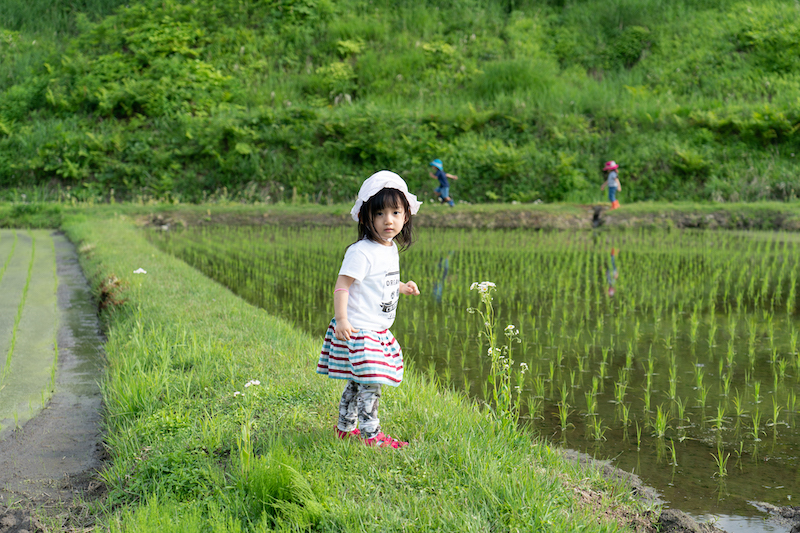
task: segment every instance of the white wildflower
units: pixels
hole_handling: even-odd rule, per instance
[[[135,270],[132,272],[135,274],[146,274],[147,272],[143,268],[139,268]]]
[[[242,395],[243,394],[239,391],[235,391],[233,395],[235,397]]]
[[[261,384],[259,380],[251,380],[245,384],[245,388],[249,387],[253,385],[257,386]]]
[[[488,281],[481,282],[473,282],[471,286],[470,285],[470,290],[474,290],[477,289],[481,293],[487,293],[491,289],[496,288],[496,284],[492,282]]]

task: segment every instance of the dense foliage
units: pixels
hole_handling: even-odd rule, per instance
[[[386,167],[402,173],[416,191],[428,197],[435,184],[426,171],[430,159],[443,158],[446,171],[461,176],[452,189],[458,201],[599,200],[600,168],[607,159],[619,161],[624,201],[656,199],[733,200],[794,199],[800,187],[794,164],[800,121],[800,12],[790,0],[735,1],[685,0],[502,0],[135,0],[121,6],[119,0],[83,0],[49,18],[43,18],[45,0],[11,1],[0,8],[0,113],[0,189],[39,187],[77,198],[154,197],[193,201],[224,195],[250,201],[337,201],[351,197],[368,173]]]

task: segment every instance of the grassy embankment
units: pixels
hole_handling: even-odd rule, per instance
[[[270,528],[357,531],[417,530],[480,531],[492,530],[615,531],[620,526],[605,514],[635,507],[628,492],[566,461],[546,444],[522,432],[504,433],[485,411],[456,393],[445,391],[410,369],[402,386],[385,392],[381,410],[384,428],[411,441],[407,450],[371,449],[332,437],[341,384],[314,374],[320,338],[299,333],[288,324],[254,308],[184,264],[152,247],[127,217],[108,209],[104,214],[68,213],[62,228],[79,247],[85,272],[107,306],[107,369],[102,386],[106,406],[105,427],[111,458],[103,475],[109,487],[107,502],[113,531],[262,531]],[[143,267],[148,274],[132,274]],[[253,379],[261,384],[245,386]]]
[[[411,189],[429,198],[435,183],[426,173],[430,159],[442,157],[447,171],[461,176],[451,190],[458,201],[591,201],[600,199],[600,167],[609,158],[621,163],[622,200],[793,200],[800,192],[796,163],[799,115],[796,96],[800,85],[800,13],[792,0],[624,0],[513,0],[390,1],[384,0],[80,0],[53,10],[50,0],[11,0],[0,3],[0,168],[0,198],[22,192],[54,197],[93,199],[177,198],[187,202],[228,196],[251,201],[284,201],[295,198],[324,203],[351,198],[366,175],[382,167],[396,170],[408,180]]]

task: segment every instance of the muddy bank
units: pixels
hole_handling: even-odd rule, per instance
[[[664,509],[658,516],[648,513],[641,515],[635,515],[623,514],[614,518],[621,524],[625,524],[634,531],[645,533],[726,533],[724,529],[717,528],[713,523],[700,523],[687,514],[677,509]],[[663,504],[656,490],[644,484],[638,476],[615,467],[608,460],[597,460],[586,454],[571,450],[564,450],[563,454],[567,459],[581,464],[586,468],[590,468],[601,472],[605,478],[618,481],[629,490],[639,500],[650,506]],[[586,505],[599,507],[599,503],[602,499],[602,494],[581,492],[579,495],[582,502]]]
[[[480,206],[458,206],[451,208],[426,204],[413,219],[416,227],[481,228],[491,229],[520,228],[536,230],[553,230],[607,228],[655,228],[800,231],[800,214],[790,204],[745,204],[737,206],[697,206],[693,207],[637,205],[611,210],[606,205],[592,205],[550,206],[522,205],[494,206],[487,208]],[[179,226],[184,227],[221,224],[230,225],[260,225],[269,224],[315,226],[340,226],[354,224],[349,214],[343,208],[338,211],[305,209],[294,210],[269,206],[260,207],[252,206],[246,209],[227,209],[219,207],[204,210],[178,207],[134,216],[141,225],[167,229]]]
[[[102,493],[102,486],[95,475],[105,455],[100,427],[101,417],[101,395],[98,383],[102,372],[102,337],[96,311],[87,282],[79,266],[76,251],[63,235],[54,234],[58,282],[58,366],[55,391],[48,405],[34,418],[0,442],[0,532],[46,531],[41,518],[47,516],[46,522],[52,527],[53,521],[62,524],[62,529],[82,528],[93,521],[83,502]]]

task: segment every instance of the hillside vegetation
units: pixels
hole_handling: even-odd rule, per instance
[[[252,201],[339,201],[352,197],[363,179],[376,169],[391,168],[406,177],[412,189],[428,198],[435,183],[426,173],[429,160],[443,158],[447,171],[461,176],[453,191],[457,199],[471,201],[588,201],[600,199],[601,165],[610,158],[620,162],[624,201],[685,199],[722,201],[791,200],[800,189],[795,160],[800,122],[800,8],[794,0],[549,0],[129,0],[76,0],[51,6],[52,0],[7,0],[0,5],[0,114],[0,189],[80,199],[156,198],[193,201],[223,197]]]

